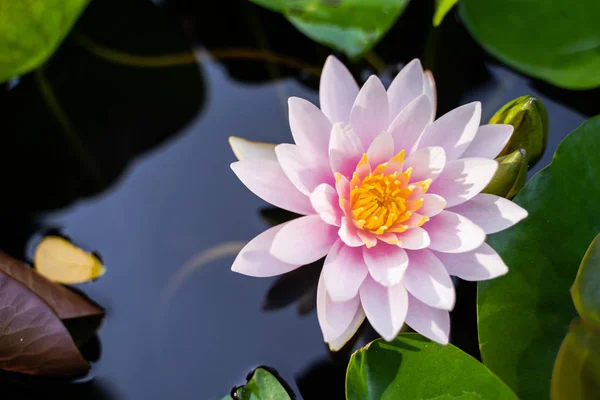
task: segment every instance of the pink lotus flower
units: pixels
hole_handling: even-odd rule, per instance
[[[527,212],[509,200],[480,192],[488,183],[498,167],[494,159],[510,138],[513,128],[509,125],[480,125],[481,106],[477,101],[460,107],[434,121],[436,105],[435,85],[431,74],[423,71],[419,60],[411,61],[396,77],[387,91],[377,77],[371,76],[360,90],[350,73],[335,57],[329,57],[324,67],[320,84],[320,109],[301,98],[289,98],[289,121],[295,144],[268,145],[231,137],[230,142],[239,160],[230,166],[240,180],[255,194],[271,204],[304,216],[266,230],[247,244],[234,261],[232,270],[249,276],[264,277],[282,274],[326,256],[317,293],[318,318],[325,340],[334,351],[341,348],[354,334],[366,316],[376,331],[386,340],[393,340],[405,323],[421,334],[443,344],[449,341],[449,312],[455,304],[455,293],[450,274],[466,280],[485,280],[505,274],[508,269],[496,252],[484,242],[487,235],[508,228],[527,216]]]

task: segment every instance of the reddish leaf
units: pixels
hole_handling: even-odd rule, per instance
[[[89,370],[89,365],[83,358],[73,340],[58,316],[47,303],[37,296],[27,287],[3,272],[0,272],[0,369],[28,374],[55,377],[75,377],[83,375]],[[3,255],[3,261],[8,258]]]
[[[47,303],[60,319],[66,319],[101,315],[105,312],[103,309],[86,298],[73,292],[62,285],[52,282],[40,275],[34,270],[22,262],[0,252],[0,272],[4,273],[22,284]]]

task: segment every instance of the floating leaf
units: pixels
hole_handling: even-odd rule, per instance
[[[596,199],[600,199],[600,185],[597,178],[600,174],[600,115],[587,121],[570,134],[559,146],[551,164],[532,178],[515,198],[515,202],[528,211],[529,217],[511,229],[495,234],[488,239],[489,244],[499,253],[509,268],[509,273],[501,278],[478,283],[478,322],[480,345],[483,362],[524,399],[543,399],[549,397],[550,379],[556,355],[570,323],[577,315],[569,294],[569,290],[588,245],[600,231],[600,215]]]
[[[285,387],[273,373],[263,368],[258,367],[250,376],[246,385],[238,388],[235,392],[237,400],[291,400],[292,398]],[[226,396],[221,400],[227,400],[232,399],[232,396]]]
[[[587,400],[597,398],[600,391],[600,330],[580,319],[576,319],[573,323],[560,348],[554,367],[552,376],[551,395],[551,400]]]
[[[530,167],[537,163],[543,154],[547,145],[548,133],[548,117],[546,109],[541,100],[530,95],[526,95],[513,100],[504,105],[489,121],[490,124],[508,124],[514,126],[514,131],[509,142],[499,155],[505,155],[521,149],[525,149],[527,156],[527,162]]]
[[[575,3],[566,1],[528,0],[461,0],[460,4],[461,14],[470,32],[484,48],[504,62],[521,71],[564,88],[579,89],[589,89],[600,85],[600,30],[597,25],[600,15],[600,2],[596,0],[580,0]]]
[[[67,284],[72,284],[83,283],[97,278],[101,276],[105,273],[105,268],[96,256],[77,247],[67,240],[61,237],[55,236],[48,236],[43,238],[36,248],[34,256],[34,266],[38,273],[52,281]]]
[[[600,329],[600,233],[591,243],[582,261],[574,283],[571,289],[571,296],[574,304],[579,314],[586,323]]]
[[[34,375],[58,377],[75,377],[83,375],[89,370],[89,365],[83,358],[73,340],[58,316],[42,299],[38,297],[25,286],[5,273],[0,271],[0,339],[0,369]]]
[[[52,282],[36,273],[33,269],[1,252],[0,255],[0,369],[34,375],[71,378],[81,376],[89,370],[89,365],[78,350],[78,345],[83,345],[94,333],[99,326],[104,312],[100,307],[60,285]]]
[[[496,172],[486,187],[481,191],[484,193],[492,194],[510,199],[514,198],[516,195],[525,185],[528,168],[526,151],[521,149],[507,155],[496,158],[499,164]]]
[[[0,272],[4,273],[25,286],[32,292],[49,305],[52,310],[62,319],[82,318],[91,316],[104,315],[104,310],[96,304],[61,285],[53,283],[39,274],[33,269],[21,262],[1,252],[0,253]]]
[[[4,81],[32,70],[45,62],[60,44],[90,0],[0,0],[0,82]]]
[[[377,339],[353,354],[348,366],[346,380],[346,392],[347,400],[384,400],[407,399],[517,399],[514,393],[482,364],[459,349],[451,345],[444,346],[424,338],[418,334],[402,333],[392,342],[387,342],[382,339]]]
[[[389,30],[408,4],[408,0],[339,0],[335,1],[319,0],[250,0],[255,3],[285,15],[296,28],[315,41],[343,52],[351,58],[356,58],[363,54],[375,45],[385,34]]]
[[[436,0],[435,7],[436,7],[435,12],[433,18],[433,25],[436,27],[440,25],[444,18],[447,14],[454,6],[459,0]]]

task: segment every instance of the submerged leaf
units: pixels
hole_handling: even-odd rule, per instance
[[[67,330],[56,313],[51,309],[47,303],[33,293],[25,286],[5,273],[0,271],[0,369],[27,374],[55,377],[75,377],[83,375],[89,370],[89,364],[85,361]]]
[[[37,246],[34,257],[34,264],[35,268],[40,274],[53,281],[68,284],[72,284],[83,283],[97,278],[101,276],[105,273],[105,268],[96,256],[77,247],[67,240],[61,237],[55,236],[46,236]]]
[[[481,363],[452,345],[441,345],[416,334],[401,333],[393,342],[387,342],[382,339],[377,339],[353,354],[348,365],[346,380],[346,395],[348,400],[384,400],[407,399],[506,399],[517,400],[516,396],[499,378],[494,375]]]
[[[570,329],[561,346],[555,363],[552,377],[551,394],[551,400],[584,400],[597,398],[600,388],[600,331],[595,327],[578,318],[572,324]]]
[[[78,318],[105,314],[104,310],[100,307],[84,297],[77,294],[63,286],[52,282],[40,275],[33,269],[21,262],[1,252],[0,253],[0,272],[4,273],[22,284],[41,299],[49,305],[52,310],[62,319]]]

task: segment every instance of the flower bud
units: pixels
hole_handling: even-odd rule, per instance
[[[509,142],[499,155],[505,155],[513,152],[519,149],[525,149],[528,157],[527,163],[532,166],[540,159],[546,147],[548,134],[548,118],[546,109],[541,100],[530,95],[526,95],[515,99],[504,105],[489,121],[490,124],[511,124],[514,128],[514,132]]]
[[[499,157],[495,160],[499,163],[498,169],[489,183],[483,190],[482,193],[492,194],[510,199],[514,198],[518,192],[522,189],[525,183],[528,168],[527,159],[527,152],[523,149],[519,149],[507,155]]]

